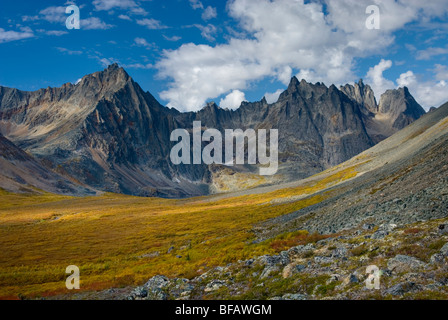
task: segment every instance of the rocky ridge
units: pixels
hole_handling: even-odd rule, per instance
[[[115,64],[102,71],[86,76],[76,85],[66,84],[59,88],[50,88],[29,92],[0,87],[0,132],[17,146],[27,152],[51,171],[58,171],[66,177],[96,190],[144,196],[183,197],[226,191],[216,187],[223,183],[219,179],[223,174],[215,174],[207,165],[186,165],[174,166],[169,159],[169,153],[175,143],[170,141],[170,133],[177,128],[191,129],[193,121],[201,121],[204,128],[229,129],[280,129],[279,144],[280,169],[276,179],[268,179],[267,183],[277,183],[302,179],[348,160],[421,116],[421,109],[406,89],[389,92],[378,108],[381,115],[387,114],[387,124],[376,125],[372,117],[377,108],[373,93],[361,82],[353,87],[348,85],[340,90],[334,86],[327,87],[321,83],[312,84],[294,77],[287,89],[275,104],[268,104],[265,99],[252,103],[243,102],[240,108],[234,111],[222,109],[212,102],[199,112],[182,113],[164,107],[148,92],[144,92],[121,67]],[[233,181],[237,189],[245,187],[238,181],[245,181],[244,176],[251,177],[258,169],[252,165],[221,168],[231,173],[222,179],[226,184],[233,183],[229,179],[237,172],[242,179]]]

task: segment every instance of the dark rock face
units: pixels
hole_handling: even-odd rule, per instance
[[[239,109],[232,111],[224,110],[212,103],[193,116],[194,120],[200,120],[204,126],[217,129],[222,131],[229,128],[245,130],[251,128],[256,129],[279,129],[279,161],[287,166],[282,170],[292,179],[300,179],[319,172],[347,160],[374,145],[366,131],[362,120],[359,106],[352,101],[334,86],[328,88],[322,84],[312,84],[293,78],[288,88],[280,97],[277,103],[269,105],[265,100],[253,103],[244,102]]]
[[[93,190],[79,186],[65,177],[49,170],[11,142],[0,134],[0,188],[15,192],[31,192],[37,190],[27,187],[31,186],[38,189],[61,194],[83,195],[94,194]]]
[[[364,85],[362,78],[359,82],[354,84],[354,86],[347,84],[339,89],[349,97],[355,101],[359,104],[361,108],[360,108],[364,115],[370,116],[378,113],[378,105],[373,91],[369,85]]]
[[[280,129],[279,148],[281,155],[281,161],[291,161],[303,164],[309,168],[315,168],[319,171],[343,162],[373,145],[362,122],[360,108],[334,86],[328,88],[322,84],[313,85],[303,81],[299,83],[293,79],[287,91],[282,94],[278,102],[270,108],[269,117],[264,121],[265,125],[272,125]]]
[[[399,130],[405,127],[413,122],[418,119],[426,113],[422,107],[417,103],[410,93],[407,87],[396,90],[389,90],[381,96],[381,100],[379,106],[379,112],[381,113],[390,115],[391,120],[393,128]]]
[[[19,146],[45,162],[52,169],[62,166],[68,175],[97,190],[146,196],[153,195],[183,197],[189,195],[200,195],[206,192],[201,182],[203,174],[196,166],[189,171],[185,181],[173,182],[169,158],[170,144],[170,134],[177,126],[173,117],[178,113],[161,106],[149,93],[145,93],[127,74],[124,70],[113,64],[105,71],[86,76],[75,86],[68,84],[61,88],[41,90],[34,92],[22,92],[14,89],[0,88],[0,132],[7,136]]]
[[[378,107],[372,90],[361,82],[353,87],[348,85],[340,90],[334,86],[328,87],[321,83],[313,84],[293,78],[288,88],[275,104],[268,104],[264,98],[261,102],[245,103],[236,111],[224,110],[212,102],[199,112],[182,113],[164,107],[148,92],[144,92],[121,67],[115,64],[103,71],[86,76],[76,85],[66,84],[59,88],[48,88],[33,92],[25,92],[14,89],[0,87],[0,132],[15,144],[46,164],[50,169],[63,168],[65,174],[97,190],[145,196],[183,197],[208,194],[211,172],[207,165],[173,165],[169,158],[171,149],[176,143],[170,141],[171,131],[180,128],[190,130],[194,121],[201,121],[204,128],[216,128],[222,132],[226,129],[279,129],[279,161],[282,165],[279,172],[287,181],[307,177],[345,161],[374,145],[378,140],[378,136],[386,137],[391,133],[379,126],[375,127],[374,116],[379,113],[394,115],[393,128],[397,130],[421,114],[418,105],[406,89],[397,93],[387,93]]]

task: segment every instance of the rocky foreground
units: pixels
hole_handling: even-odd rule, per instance
[[[95,293],[81,293],[70,297],[70,299],[154,300],[202,300],[206,299],[279,300],[321,300],[410,299],[448,299],[448,218],[445,219],[414,223],[399,228],[395,225],[387,224],[376,226],[368,223],[360,229],[348,231],[327,239],[296,246],[273,256],[263,256],[215,268],[193,279],[170,279],[161,275],[152,278],[142,286],[131,288],[112,289]],[[367,266],[377,266],[380,271],[380,289],[368,289],[365,283],[369,283],[367,270]]]
[[[448,299],[448,219],[414,224],[399,229],[394,225],[363,225],[364,229],[345,233],[336,237],[294,247],[275,256],[264,256],[214,269],[192,280],[184,279],[168,279],[162,276],[157,276],[151,279],[144,285],[133,290],[128,296],[119,298],[160,300],[173,299],[265,299],[270,300],[371,299]],[[366,282],[368,277],[367,266],[376,265],[380,270],[380,289],[367,289]]]

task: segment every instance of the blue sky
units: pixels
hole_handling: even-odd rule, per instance
[[[371,0],[365,1],[343,0],[318,0],[314,1],[292,0],[137,0],[17,1],[1,0],[0,5],[0,85],[33,91],[48,86],[56,87],[68,82],[74,83],[84,75],[101,70],[111,63],[118,62],[146,90],[155,95],[162,104],[184,111],[201,109],[207,101],[215,101],[224,107],[237,108],[242,100],[257,101],[266,95],[273,103],[293,75],[314,82],[320,81],[328,85],[350,83],[362,78],[373,87],[378,99],[385,90],[407,85],[419,102],[426,108],[448,102],[448,2],[444,0]],[[72,3],[80,8],[81,26],[80,30],[67,30],[65,21],[69,15],[64,9]],[[373,4],[379,8],[379,29],[368,30],[365,23],[369,16],[365,8]]]

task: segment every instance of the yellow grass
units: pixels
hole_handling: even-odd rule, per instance
[[[0,298],[15,298],[21,295],[36,297],[68,292],[65,286],[65,267],[75,264],[81,268],[81,290],[98,290],[107,288],[141,284],[154,275],[161,274],[171,277],[193,277],[212,267],[265,254],[272,254],[276,250],[268,243],[251,244],[254,237],[251,230],[256,223],[295,211],[323,200],[327,196],[315,195],[299,201],[277,205],[266,203],[270,200],[302,194],[311,194],[356,175],[355,169],[351,168],[337,173],[313,185],[277,191],[266,194],[231,198],[214,201],[203,201],[209,198],[197,198],[185,200],[170,200],[154,198],[142,198],[112,194],[95,197],[77,198],[52,195],[18,195],[0,191]],[[159,251],[159,256],[147,255]],[[173,246],[174,250],[168,254],[168,249]]]

